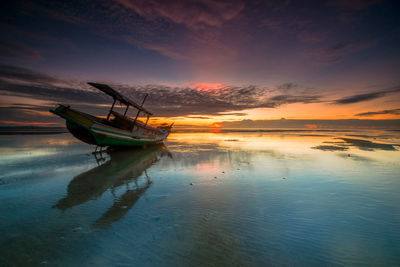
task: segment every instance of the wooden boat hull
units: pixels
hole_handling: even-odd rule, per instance
[[[62,105],[61,105],[55,109],[49,111],[65,119],[68,130],[78,139],[86,143],[101,146],[121,147],[122,146],[139,146],[157,144],[161,143],[165,140],[169,133],[169,132],[163,129],[152,127],[139,122],[135,124],[132,130],[120,129],[112,126],[109,121],[78,111]]]

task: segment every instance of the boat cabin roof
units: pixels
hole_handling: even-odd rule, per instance
[[[125,105],[134,107],[140,111],[145,113],[149,115],[149,116],[153,115],[153,114],[135,102],[129,98],[121,94],[109,86],[105,84],[94,83],[92,82],[88,82],[88,84],[98,89],[111,96],[115,100],[117,100]]]

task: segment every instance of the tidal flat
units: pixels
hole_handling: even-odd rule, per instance
[[[0,135],[0,266],[253,266],[334,266],[338,265],[393,266],[400,263],[400,131],[266,131],[228,132],[173,132],[163,146],[159,146],[93,155],[94,148],[75,139],[69,133],[53,135]]]

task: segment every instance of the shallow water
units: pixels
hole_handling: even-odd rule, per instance
[[[400,261],[400,141],[398,132],[288,132],[212,133],[175,133],[170,136],[165,147],[160,147],[100,155],[96,158],[90,153],[94,148],[73,139],[69,134],[25,136],[0,136],[0,265],[97,266],[169,266],[206,265],[218,266],[301,265],[397,265]]]

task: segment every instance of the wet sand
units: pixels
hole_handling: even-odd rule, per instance
[[[164,146],[92,155],[94,148],[76,140],[68,134],[46,135],[1,135],[0,141],[0,265],[97,266],[193,266],[327,265],[396,265],[400,260],[400,181],[400,144],[399,133],[394,131],[355,132],[343,131],[286,131],[259,132],[173,133]]]

